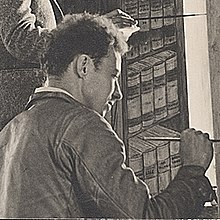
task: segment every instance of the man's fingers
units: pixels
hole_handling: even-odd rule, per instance
[[[120,9],[116,9],[106,14],[108,17],[112,17],[120,15],[128,18],[133,19],[130,15]]]
[[[210,137],[208,133],[204,133],[204,135],[208,140],[209,138]]]
[[[199,135],[203,135],[202,131],[198,130],[194,132],[196,133],[194,134]]]
[[[118,24],[122,23],[127,26],[137,25],[137,21],[136,21],[133,19],[128,19],[127,17],[121,16],[118,16],[110,18],[112,19],[113,23],[120,23]]]
[[[123,23],[128,26],[136,25],[137,23],[137,21],[136,21],[128,14],[119,9],[116,9],[104,15],[108,18],[112,19],[113,21],[113,23],[118,23],[123,22]]]

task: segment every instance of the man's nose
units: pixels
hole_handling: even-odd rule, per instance
[[[116,85],[115,90],[112,97],[113,100],[121,100],[123,97],[122,90],[121,92],[120,86],[118,81],[116,81]]]

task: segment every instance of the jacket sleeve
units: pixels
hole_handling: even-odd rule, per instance
[[[169,185],[165,191],[151,200],[153,209],[157,208],[157,206],[161,207],[158,213],[158,218],[162,218],[164,215],[167,218],[197,218],[201,212],[204,206],[204,203],[212,200],[216,196],[209,181],[207,177],[204,176],[204,171],[202,167],[196,166],[183,166],[178,172],[177,176],[174,179]]]
[[[135,176],[133,171],[130,168],[125,166],[125,159],[124,146],[122,142],[107,123],[96,123],[94,122],[77,132],[78,136],[72,143],[69,141],[79,159],[76,163],[76,174],[82,193],[80,195],[84,202],[83,206],[86,206],[86,202],[90,201],[90,205],[94,202],[101,212],[101,216],[93,216],[96,217],[121,218],[133,218],[138,219],[145,218],[149,219],[154,218],[172,219],[177,218],[189,218],[197,216],[200,212],[205,202],[209,200],[212,189],[208,179],[204,175],[203,169],[199,167],[182,167],[176,177],[164,191],[154,198],[150,196],[149,190],[146,184]],[[71,129],[68,140],[71,140]]]
[[[36,2],[31,0],[2,0],[0,6],[0,35],[4,45],[9,52],[16,58],[37,63],[39,60],[39,56],[44,48],[46,41],[46,36],[48,36],[48,32],[49,30],[44,27],[37,25],[37,21],[36,16],[31,10],[31,6],[35,4],[36,5]],[[37,7],[42,8],[42,12],[39,11],[39,15],[44,16],[44,21],[51,22],[51,26],[55,26],[55,19],[52,8],[48,0],[38,0],[37,4],[42,4]],[[46,15],[42,13],[47,13]]]

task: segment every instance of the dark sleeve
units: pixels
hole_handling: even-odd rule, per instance
[[[86,207],[86,201],[90,201],[89,206],[92,201],[99,210],[101,214],[93,217],[120,218],[150,219],[161,218],[165,219],[184,218],[190,218],[198,215],[204,203],[209,200],[212,189],[208,179],[204,175],[204,170],[199,167],[184,167],[180,169],[175,179],[171,182],[166,190],[162,193],[155,197],[151,197],[148,186],[144,182],[137,178],[132,170],[125,165],[125,149],[123,143],[118,137],[107,122],[99,120],[91,120],[90,124],[76,131],[75,124],[72,125],[66,133],[65,137],[74,155],[77,155],[76,177],[82,191],[80,195],[84,195],[86,199],[83,200],[83,206]],[[74,134],[78,135],[73,141]]]
[[[0,33],[1,39],[4,45],[9,52],[16,58],[37,63],[39,62],[39,56],[44,48],[45,47],[46,39],[48,36],[48,30],[43,27],[37,26],[36,23],[37,19],[35,14],[32,13],[31,8],[32,0],[1,0],[0,7]],[[42,5],[42,9],[46,13],[47,18],[44,20],[48,22],[48,26],[54,26],[55,19],[51,5],[48,0],[43,1],[42,0],[36,2]]]
[[[204,176],[204,168],[197,166],[183,166],[179,171],[177,175],[164,192],[154,198],[151,199],[152,209],[158,210],[158,214],[154,217],[158,218],[162,218],[166,215],[166,218],[196,218],[201,212],[203,208],[205,202],[211,201],[214,197],[214,192],[208,178]]]

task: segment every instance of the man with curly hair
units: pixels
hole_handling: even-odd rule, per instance
[[[1,0],[0,3],[0,60],[0,101],[1,105],[0,110],[0,130],[15,116],[22,111],[23,111],[29,97],[33,92],[35,88],[41,86],[44,81],[44,75],[40,69],[39,58],[43,52],[48,40],[48,32],[55,28],[57,24],[63,19],[63,11],[60,6],[59,1],[55,0]],[[116,24],[122,24],[127,25],[133,21],[127,14],[119,12],[119,10],[115,10],[105,16],[111,16],[114,20]],[[66,5],[71,4],[71,1],[61,2],[63,7],[67,8]],[[76,4],[72,1],[72,5]]]
[[[161,218],[165,219],[178,218],[192,218],[198,215],[206,201],[210,201],[213,192],[209,181],[204,175],[214,154],[209,137],[201,132],[191,129],[184,131],[181,135],[181,156],[183,160],[183,165],[175,178],[165,190],[157,196],[151,197],[148,187],[144,182],[137,178],[132,170],[125,165],[125,146],[104,117],[116,101],[121,99],[122,95],[119,85],[118,78],[121,72],[121,57],[127,50],[127,45],[122,35],[112,22],[102,16],[85,14],[67,16],[61,24],[50,33],[50,42],[42,59],[42,65],[49,76],[45,85],[37,89],[31,98],[25,110],[6,125],[0,134],[0,217],[9,218],[50,218],[54,217],[63,218],[76,218],[80,217],[99,218]]]

